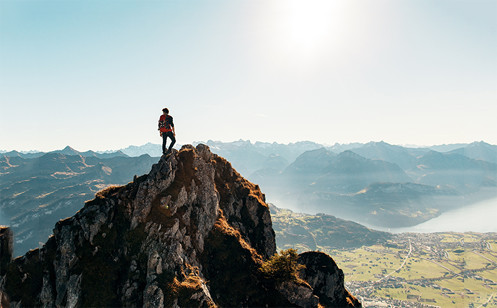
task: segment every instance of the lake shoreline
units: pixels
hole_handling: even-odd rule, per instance
[[[366,223],[358,222],[373,230],[383,231],[395,234],[402,233],[432,233],[451,232],[462,233],[466,232],[485,233],[492,233],[497,232],[497,224],[495,218],[497,215],[497,198],[493,198],[488,200],[480,201],[471,205],[445,212],[438,216],[420,224],[408,227],[396,228],[381,227],[372,225]]]

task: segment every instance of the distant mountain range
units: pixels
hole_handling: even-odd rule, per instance
[[[0,152],[0,156],[25,158],[27,159],[40,157],[48,153],[57,153],[67,155],[79,155],[83,157],[93,157],[100,158],[125,157],[129,156],[120,150],[113,152],[108,151],[104,152],[98,152],[92,151],[80,152],[76,150],[69,146],[67,146],[63,149],[49,152],[35,152],[31,151],[27,152],[12,151],[6,152],[7,151]]]
[[[475,142],[467,146],[458,148],[449,152],[455,154],[459,154],[473,159],[486,161],[494,163],[497,163],[497,146],[488,144],[484,142]]]
[[[383,142],[336,144],[332,146],[326,146],[315,142],[307,141],[285,144],[279,143],[257,142],[253,143],[248,140],[240,140],[232,142],[225,142],[209,140],[205,142],[193,142],[194,145],[202,143],[207,145],[219,154],[241,161],[244,155],[248,156],[246,151],[259,158],[255,159],[250,155],[250,159],[258,163],[272,156],[281,156],[289,164],[304,152],[316,149],[323,148],[337,154],[350,150],[366,158],[383,160],[396,163],[403,168],[403,159],[423,154],[431,150],[444,153],[449,152],[466,156],[470,158],[497,163],[497,145],[493,145],[480,141],[481,142],[437,145],[425,147],[408,147],[393,145]],[[27,158],[39,157],[47,153],[55,152],[70,155],[95,156],[101,158],[105,158],[117,156],[125,156],[136,157],[146,154],[152,157],[160,157],[162,153],[160,144],[149,143],[139,146],[132,145],[116,151],[92,151],[80,152],[68,146],[64,149],[50,152],[26,151],[0,151],[0,156],[4,155],[9,157],[16,156]],[[252,164],[247,163],[248,169],[253,169]],[[243,170],[243,166],[238,166],[238,170]],[[178,143],[176,149],[182,146]],[[396,152],[396,155],[391,155]]]
[[[408,182],[411,180],[400,167],[392,163],[380,160],[369,160],[351,151],[346,151],[336,155],[323,148],[316,150],[306,152],[300,156],[281,173],[280,179],[285,181],[288,186],[294,189],[302,189],[314,191],[318,190],[322,190],[346,193],[354,193],[362,189],[371,183],[378,182]]]
[[[10,224],[15,234],[15,253],[21,253],[38,246],[38,242],[45,242],[52,231],[53,226],[58,220],[72,215],[79,209],[85,201],[93,198],[96,192],[111,185],[124,184],[133,180],[134,175],[142,175],[150,170],[151,165],[158,160],[147,155],[138,157],[116,156],[110,155],[106,158],[100,158],[96,156],[85,157],[67,148],[62,151],[54,152],[31,158],[23,158],[19,156],[0,156],[0,224]]]
[[[336,144],[327,148],[315,143],[300,143],[298,147],[292,145],[295,150],[292,157],[287,157],[281,149],[286,147],[280,144],[256,143],[241,140],[233,143],[208,142],[214,152],[227,157],[238,170],[252,181],[260,185],[270,201],[274,201],[279,206],[301,211],[321,212],[345,217],[350,219],[384,227],[397,227],[413,225],[422,222],[439,215],[445,211],[497,195],[496,189],[497,183],[497,146],[482,142],[424,147],[404,147],[381,142],[358,143],[345,145]],[[294,156],[300,151],[302,156]]]
[[[472,143],[463,148],[442,152],[424,148],[408,148],[392,145],[383,142],[375,143],[371,142],[357,147],[352,147],[338,154],[334,152],[335,146],[305,152],[280,172],[275,168],[261,168],[247,177],[260,185],[270,200],[282,207],[314,213],[322,212],[364,223],[385,227],[399,227],[417,224],[434,217],[445,211],[484,199],[497,196],[497,165],[494,161],[497,156],[497,147],[483,142]]]
[[[301,142],[288,144],[239,141],[230,143],[211,141],[207,142],[213,152],[227,158],[239,172],[253,182],[260,185],[268,200],[279,207],[312,214],[332,215],[363,223],[385,227],[399,227],[417,224],[434,217],[445,211],[497,195],[497,147],[480,141],[457,148],[450,146],[440,146],[447,152],[439,152],[429,148],[410,148],[379,142],[324,147],[314,142]],[[54,223],[59,219],[74,214],[84,201],[92,198],[95,192],[110,185],[128,183],[136,175],[146,174],[157,159],[145,153],[160,154],[160,145],[148,144],[140,147],[130,147],[114,152],[79,152],[70,147],[49,153],[19,152],[13,151],[0,153],[0,223],[11,224],[16,234],[16,253],[21,253],[45,241]]]

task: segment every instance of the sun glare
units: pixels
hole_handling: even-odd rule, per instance
[[[266,16],[269,25],[267,34],[270,36],[268,40],[272,48],[276,50],[279,55],[286,55],[287,60],[294,62],[299,61],[308,62],[334,51],[344,42],[344,37],[346,29],[344,20],[346,17],[346,1],[338,0],[308,0],[304,1],[296,0],[287,0],[270,2],[275,6],[270,11],[272,16]]]
[[[287,35],[290,42],[297,48],[306,53],[311,53],[323,47],[328,40],[333,38],[341,32],[336,19],[340,17],[339,16],[337,1],[325,1],[321,0],[307,1],[291,0],[289,3],[290,8],[288,17],[286,21],[288,24],[288,31]]]

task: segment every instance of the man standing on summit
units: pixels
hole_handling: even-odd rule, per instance
[[[175,136],[175,131],[173,121],[173,117],[169,115],[169,111],[167,108],[163,108],[165,109],[162,109],[163,113],[160,117],[159,120],[158,125],[160,133],[163,139],[162,147],[162,151],[163,155],[165,155],[171,152],[172,148],[176,141]],[[167,136],[171,139],[171,143],[166,153]]]

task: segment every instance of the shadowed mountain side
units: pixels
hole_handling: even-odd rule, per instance
[[[297,213],[284,209],[280,209],[273,205],[270,205],[273,227],[276,234],[276,242],[279,249],[295,248],[301,251],[332,249],[354,248],[386,242],[391,237],[390,233],[373,230],[351,221],[340,219],[330,215],[321,214],[313,215]]]
[[[302,278],[280,278],[289,276],[266,276],[260,269],[276,251],[275,239],[269,209],[258,186],[243,179],[226,160],[210,152],[207,146],[199,144],[196,148],[186,146],[159,161],[148,174],[137,178],[126,186],[112,187],[100,192],[75,215],[56,224],[54,234],[42,248],[33,250],[9,263],[0,281],[0,297],[3,305],[41,306],[172,307],[258,306],[301,307],[359,307],[360,303],[343,288],[343,274],[330,257],[321,255],[306,255],[300,262],[309,266],[309,271],[302,274]]]
[[[59,219],[73,215],[81,206],[83,202],[92,198],[96,192],[112,184],[123,184],[128,182],[136,175],[140,175],[149,171],[151,165],[157,160],[147,155],[139,157],[116,157],[105,159],[75,155],[70,156],[59,153],[49,153],[37,158],[25,159],[18,157],[0,157],[0,208],[5,220],[9,221],[16,236],[15,243],[15,256],[39,246],[39,242],[45,242],[52,232],[53,226]]]

